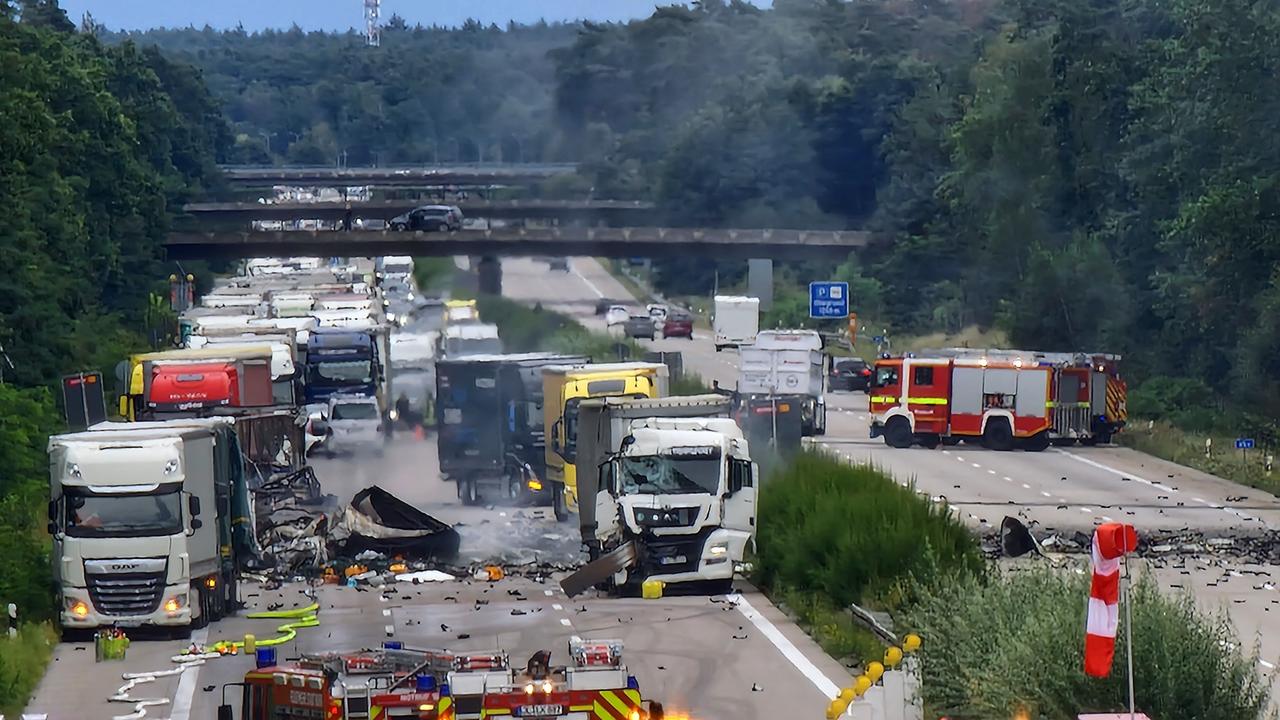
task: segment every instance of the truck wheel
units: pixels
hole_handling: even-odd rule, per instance
[[[1050,439],[1046,430],[1026,440],[1024,444],[1023,449],[1030,452],[1042,452],[1050,446]]]
[[[566,521],[569,517],[569,513],[564,493],[564,487],[558,484],[553,484],[552,493],[552,505],[554,515],[557,521],[562,522]]]
[[[1112,443],[1113,437],[1113,433],[1107,429],[1096,433],[1096,440],[1097,444],[1106,445]]]
[[[477,483],[474,478],[467,478],[461,481],[459,488],[463,504],[467,506],[474,506],[479,504],[479,499]]]
[[[885,428],[884,435],[885,442],[888,446],[901,449],[910,447],[914,439],[908,421],[904,418],[900,417],[896,417],[889,420]]]
[[[198,629],[206,627],[209,622],[209,610],[207,601],[205,599],[206,594],[200,588],[193,588],[191,592],[193,596],[192,609],[193,613],[198,612],[198,617],[193,617],[189,629]]]
[[[1008,451],[1013,448],[1014,438],[1012,429],[1006,418],[994,418],[989,421],[983,435],[983,443],[987,448],[998,451]]]

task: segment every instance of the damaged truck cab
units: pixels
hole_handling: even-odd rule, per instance
[[[755,538],[758,465],[752,461],[747,441],[733,419],[722,417],[654,417],[632,420],[629,433],[621,440],[621,449],[599,466],[592,523],[583,522],[583,535],[593,560],[561,584],[570,596],[601,582],[626,592],[651,579],[669,583],[701,582],[710,585],[710,592],[728,592],[735,575],[746,570],[745,557]]]

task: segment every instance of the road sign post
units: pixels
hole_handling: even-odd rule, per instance
[[[811,282],[809,286],[810,294],[810,317],[816,319],[841,319],[846,318],[850,315],[850,311],[847,282],[822,281],[824,282]]]
[[[1247,450],[1255,448],[1255,440],[1252,438],[1237,438],[1235,442],[1235,447],[1241,451],[1242,455],[1242,464],[1247,464]]]

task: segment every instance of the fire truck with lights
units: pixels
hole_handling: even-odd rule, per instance
[[[1099,354],[1056,354],[1026,351],[950,349],[877,359],[870,400],[873,437],[883,437],[886,444],[903,449],[915,443],[934,448],[940,443],[953,444],[962,440],[975,441],[995,450],[1009,450],[1018,447],[1037,452],[1051,445],[1080,441],[1086,444],[1108,441],[1125,424],[1125,385],[1118,375],[1119,356]]]
[[[418,720],[470,720],[501,715],[552,720],[664,720],[661,704],[641,699],[638,683],[621,662],[622,642],[573,640],[569,643],[570,665],[552,667],[550,651],[537,651],[524,668],[513,668],[505,651],[458,653],[434,650],[412,650],[390,641],[378,650],[308,655],[277,665],[273,648],[258,649],[255,668],[245,676],[240,720],[275,720],[283,717],[322,720],[381,720],[385,718],[414,718]],[[219,707],[218,720],[235,720],[233,707],[225,703]]]

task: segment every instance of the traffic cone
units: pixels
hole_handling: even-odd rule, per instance
[[[425,440],[425,431],[421,425],[415,425],[414,430],[414,435],[415,439],[420,440]]]

